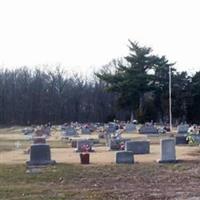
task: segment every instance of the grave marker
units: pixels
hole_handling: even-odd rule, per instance
[[[176,154],[175,143],[175,139],[171,139],[172,138],[168,139],[161,139],[160,142],[160,160],[157,162],[162,163],[171,163],[176,162]]]
[[[128,151],[119,151],[121,152],[116,152],[116,163],[119,164],[133,164],[134,162],[134,156],[132,152]]]
[[[27,162],[28,167],[29,166],[34,165],[44,165],[53,164],[57,163],[53,160],[51,160],[51,157],[50,146],[46,144],[33,144],[32,146],[31,144],[30,155],[30,161]]]
[[[134,153],[132,154],[149,154],[150,152],[150,142],[148,141],[127,141],[125,144],[125,151],[130,151]]]

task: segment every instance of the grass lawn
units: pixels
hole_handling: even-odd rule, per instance
[[[127,165],[89,165],[85,166],[77,164],[59,164],[45,168],[42,168],[41,172],[37,174],[26,173],[26,165],[0,165],[0,200],[40,200],[44,199],[48,200],[81,199],[92,199],[96,200],[105,199],[173,199],[199,199],[196,197],[200,197],[200,189],[199,185],[200,181],[200,161],[191,161],[174,164],[167,164],[163,165],[155,163]]]

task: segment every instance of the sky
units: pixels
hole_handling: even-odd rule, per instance
[[[114,58],[122,57],[128,55],[128,39],[139,42],[139,44],[152,47],[154,53],[160,55],[165,55],[169,61],[176,62],[175,68],[179,71],[187,71],[191,73],[200,70],[200,26],[199,22],[200,16],[199,8],[200,0],[16,0],[0,0],[0,67],[12,69],[13,68],[24,66],[32,67],[39,66],[43,68],[52,67],[59,65],[63,66],[66,70],[70,70],[87,73],[90,71],[98,69],[109,62]]]

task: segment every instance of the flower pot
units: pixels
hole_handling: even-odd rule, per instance
[[[89,164],[89,153],[81,153],[80,156],[81,164]]]

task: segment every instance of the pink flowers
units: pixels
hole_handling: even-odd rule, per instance
[[[120,145],[120,150],[125,150],[125,146],[124,142],[121,142]]]
[[[81,152],[89,152],[90,148],[90,146],[88,145],[82,145],[81,148]]]

